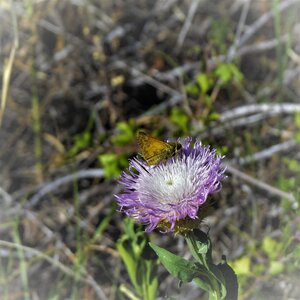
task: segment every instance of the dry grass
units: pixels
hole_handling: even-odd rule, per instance
[[[214,214],[206,220],[215,248],[215,256],[218,260],[224,253],[241,273],[241,299],[296,299],[300,292],[297,284],[299,253],[286,249],[287,245],[297,247],[300,235],[299,194],[299,168],[300,56],[299,24],[300,0],[275,1],[145,1],[36,1],[0,1],[1,35],[2,88],[0,114],[1,129],[0,226],[0,299],[123,299],[116,287],[129,282],[114,245],[122,232],[122,217],[115,209],[113,195],[119,191],[116,181],[105,178],[98,158],[99,154],[114,153],[120,156],[133,156],[136,150],[134,141],[120,147],[112,140],[119,132],[116,124],[134,119],[134,126],[158,131],[165,137],[173,138],[179,135],[192,135],[226,151],[229,177],[216,201]],[[245,78],[225,83],[219,78],[207,92],[191,96],[184,87],[195,82],[200,73],[212,79],[220,63],[234,63]],[[158,295],[197,300],[204,295],[191,284],[178,289],[176,280],[168,278],[164,272]],[[152,237],[173,251],[184,253],[181,239],[154,233]],[[188,116],[188,130],[184,129],[174,107],[178,108],[179,115]],[[267,236],[279,253],[270,255]],[[248,270],[242,260],[252,263]],[[213,114],[218,114],[217,120],[212,119]],[[274,262],[281,263],[277,270]]]

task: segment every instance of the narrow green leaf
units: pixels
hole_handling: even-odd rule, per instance
[[[138,261],[137,261],[133,251],[132,246],[129,240],[127,239],[122,239],[117,242],[116,247],[125,265],[130,279],[137,292],[142,293],[141,289],[137,281],[136,282],[137,267]]]
[[[144,295],[147,295],[147,300],[152,300],[156,299],[157,290],[158,286],[157,269],[157,262],[156,262],[152,260],[144,260],[145,265],[146,267],[145,278],[144,282],[145,290]]]

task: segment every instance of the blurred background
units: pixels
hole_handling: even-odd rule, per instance
[[[117,211],[114,194],[121,192],[117,179],[137,150],[135,135],[138,128],[144,128],[162,139],[175,140],[179,137],[191,136],[215,147],[225,158],[227,178],[220,193],[213,196],[213,212],[203,223],[204,230],[209,231],[214,247],[213,257],[219,262],[223,254],[239,276],[240,299],[299,299],[300,253],[300,214],[299,210],[300,160],[300,0],[227,0],[223,1],[201,0],[113,0],[44,0],[2,1],[0,5],[1,126],[0,135],[0,299],[137,299],[116,245],[124,233],[123,215]],[[193,283],[180,285],[161,266],[157,299],[208,299]],[[150,235],[151,240],[173,252],[188,257],[184,238],[155,232]]]

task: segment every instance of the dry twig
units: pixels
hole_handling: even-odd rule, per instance
[[[104,175],[104,171],[101,169],[91,169],[87,170],[82,170],[72,174],[67,175],[63,177],[57,179],[51,182],[49,182],[40,187],[37,193],[34,195],[26,202],[25,207],[28,208],[32,207],[38,204],[42,197],[51,192],[53,192],[59,187],[63,185],[65,185],[80,179],[89,178],[102,178]]]
[[[0,112],[0,128],[2,123],[2,122],[5,109],[6,105],[9,87],[9,85],[12,69],[17,49],[19,45],[19,40],[17,23],[16,16],[16,9],[15,9],[13,1],[11,0],[11,15],[12,25],[14,36],[14,37],[10,53],[8,60],[4,64],[3,70],[2,89],[1,95]]]
[[[226,171],[231,174],[242,180],[263,190],[275,196],[285,198],[289,200],[292,204],[294,209],[298,209],[298,203],[293,195],[293,194],[282,191],[266,183],[252,177],[240,171],[233,166],[227,163],[226,167]]]
[[[63,272],[67,275],[75,279],[85,283],[91,286],[94,290],[99,299],[101,299],[106,300],[107,298],[102,290],[102,289],[96,282],[93,277],[88,274],[86,270],[82,267],[79,271],[80,275],[84,277],[78,277],[78,274],[72,269],[58,261],[36,249],[18,244],[2,240],[0,240],[0,246],[9,248],[14,249],[18,249],[31,254],[35,256],[39,257],[43,259]]]

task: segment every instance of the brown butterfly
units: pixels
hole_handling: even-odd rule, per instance
[[[139,148],[139,153],[147,163],[149,166],[157,164],[163,160],[175,156],[182,147],[181,143],[175,142],[168,142],[160,140],[152,136],[143,130],[139,130],[137,133],[137,141]]]

